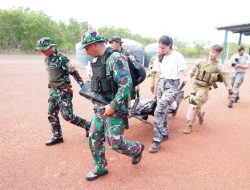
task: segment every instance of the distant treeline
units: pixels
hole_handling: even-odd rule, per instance
[[[29,9],[17,8],[18,9],[4,10],[0,10],[0,53],[8,52],[13,51],[31,53],[34,51],[35,45],[37,40],[44,36],[48,36],[54,39],[58,46],[61,51],[70,52],[74,53],[75,49],[75,44],[80,41],[81,35],[89,29],[93,29],[90,23],[86,22],[80,22],[72,18],[66,23],[61,21],[59,22],[54,21],[51,17],[47,15],[42,12],[33,11]],[[109,40],[113,35],[119,35],[123,38],[127,38],[135,40],[139,42],[145,46],[151,43],[157,42],[157,39],[153,38],[144,37],[138,34],[131,33],[128,29],[124,28],[120,28],[104,26],[98,29],[101,34]],[[209,51],[209,42],[193,42],[193,45],[191,46],[187,43],[174,39],[174,44],[183,55],[187,57],[201,57],[207,55]],[[236,47],[236,43],[233,49],[235,53]]]

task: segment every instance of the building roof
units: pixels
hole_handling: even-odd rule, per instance
[[[225,30],[230,31],[234,33],[240,33],[246,35],[244,36],[249,36],[250,34],[250,23],[244,23],[246,24],[242,24],[232,25],[225,26],[215,27],[219,30]]]

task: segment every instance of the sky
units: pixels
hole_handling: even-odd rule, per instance
[[[42,11],[54,20],[59,21],[59,20],[66,21],[70,18],[74,18],[80,21],[87,21],[97,29],[103,26],[110,26],[127,28],[133,33],[137,33],[145,37],[152,37],[157,39],[162,35],[168,35],[174,38],[190,43],[194,41],[201,41],[205,42],[218,43],[222,44],[224,40],[225,31],[218,31],[215,27],[246,23],[250,23],[250,13],[249,15],[250,0],[242,0],[238,1],[232,0],[175,0],[144,0],[98,0],[66,0],[62,1],[50,0],[0,0],[0,9],[10,9],[19,7],[28,8],[34,11]],[[234,42],[238,43],[239,34],[228,33],[228,40]],[[243,36],[242,42],[250,44],[250,36]]]

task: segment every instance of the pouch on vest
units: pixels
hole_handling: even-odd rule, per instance
[[[198,76],[197,75],[197,80],[203,81],[204,75],[205,74],[205,70],[200,70]]]
[[[210,78],[211,74],[212,73],[208,72],[205,71],[203,79],[203,81],[208,82]]]

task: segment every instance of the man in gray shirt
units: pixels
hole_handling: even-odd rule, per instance
[[[233,95],[231,100],[229,100],[228,107],[231,108],[233,107],[233,103],[238,103],[236,102],[240,99],[239,96],[239,89],[244,80],[246,69],[248,69],[250,62],[250,57],[244,50],[244,46],[239,46],[238,49],[238,53],[234,54],[231,58],[230,61],[232,69],[232,73],[231,78],[232,85]]]

